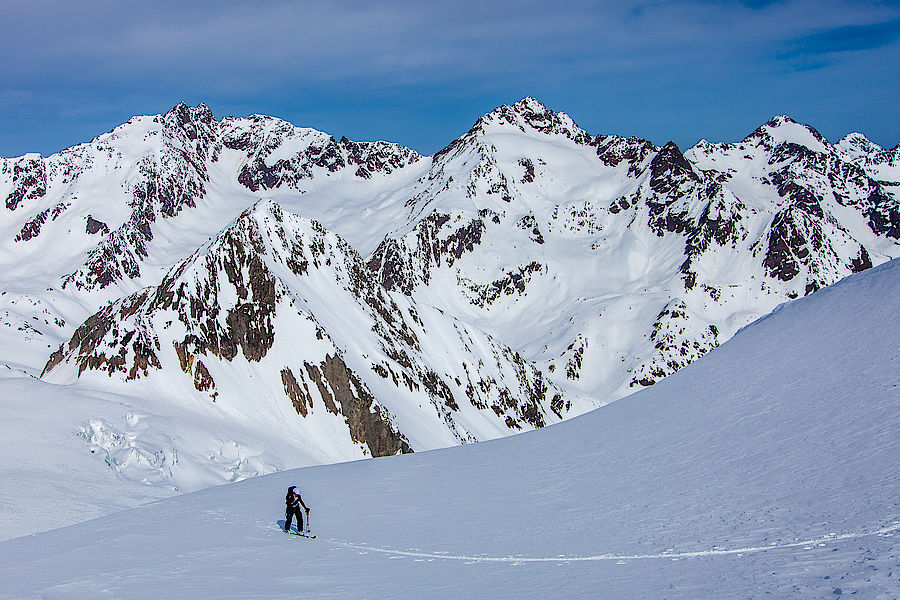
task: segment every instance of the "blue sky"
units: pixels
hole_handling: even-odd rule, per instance
[[[590,132],[642,136],[660,145],[672,139],[684,149],[702,138],[717,141],[737,141],[776,113],[811,124],[834,142],[849,131],[860,131],[887,148],[900,143],[900,1],[720,0],[697,2],[666,0],[630,1],[405,1],[246,1],[130,3],[119,0],[11,0],[4,2],[0,46],[0,156],[14,156],[33,151],[49,154],[107,131],[135,114],[163,113],[179,101],[207,103],[218,117],[262,113],[358,140],[388,139],[430,155],[466,131],[480,114],[528,95],[568,114]]]

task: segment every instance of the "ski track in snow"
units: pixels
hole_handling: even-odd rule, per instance
[[[831,534],[806,540],[781,543],[776,542],[766,546],[752,546],[740,548],[724,549],[715,548],[707,550],[678,552],[668,551],[659,553],[627,555],[621,554],[604,554],[584,556],[579,555],[569,556],[561,555],[553,557],[460,555],[443,554],[436,552],[408,551],[377,547],[331,539],[329,541],[338,546],[356,550],[416,558],[454,560],[470,562],[490,562],[513,563],[548,562],[626,561],[635,560],[662,559],[672,560],[727,555],[739,555],[786,549],[799,548],[806,550],[812,550],[824,547],[830,542],[876,536],[891,536],[900,529],[900,521],[894,521],[891,525],[874,530],[841,534]]]

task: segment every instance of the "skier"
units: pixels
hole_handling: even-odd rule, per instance
[[[308,517],[309,509],[304,503],[296,486],[290,486],[287,491],[286,498],[286,507],[284,531],[289,532],[293,516],[296,516],[297,528],[298,532],[304,532],[302,514],[299,507],[302,505]]]

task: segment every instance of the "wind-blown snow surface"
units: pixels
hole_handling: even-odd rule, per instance
[[[895,260],[784,306],[738,333],[732,340],[652,388],[570,421],[518,436],[446,450],[284,472],[185,495],[85,523],[0,544],[0,598],[467,598],[576,597],[731,598],[764,597],[820,598],[852,594],[870,599],[900,596],[900,422],[900,261]],[[285,487],[299,483],[320,538],[315,541],[285,536],[277,530]]]
[[[0,538],[6,539],[75,523],[132,507],[185,490],[195,490],[317,461],[315,455],[304,454],[297,446],[252,423],[236,423],[210,407],[198,406],[183,407],[170,395],[159,393],[147,400],[87,386],[55,385],[24,376],[0,378],[0,421],[4,426],[0,456]]]

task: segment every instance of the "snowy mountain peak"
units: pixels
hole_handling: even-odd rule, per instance
[[[481,440],[558,421],[573,408],[573,400],[548,381],[536,367],[480,331],[428,306],[417,306],[404,298],[393,298],[372,277],[355,249],[313,220],[286,212],[273,200],[262,200],[244,211],[230,226],[188,259],[173,267],[161,284],[108,305],[87,320],[46,364],[45,377],[56,382],[81,377],[125,385],[140,379],[177,391],[174,395],[223,406],[286,415],[285,406],[296,412],[282,425],[311,436],[321,427],[346,432],[316,452],[329,457],[375,456]]]
[[[547,135],[560,135],[580,143],[589,143],[592,137],[581,129],[567,114],[551,110],[541,102],[531,97],[526,97],[511,105],[501,105],[479,119],[472,130],[484,133],[497,128],[513,127],[523,133],[537,133]]]
[[[878,165],[892,162],[892,159],[896,159],[900,154],[897,149],[891,150],[886,150],[877,144],[871,141],[863,134],[858,132],[846,134],[834,147],[843,157],[852,162],[863,165]]]
[[[182,128],[190,140],[202,139],[208,143],[216,136],[218,124],[212,112],[205,104],[201,103],[195,107],[191,107],[182,101],[161,118],[171,128]]]
[[[208,124],[214,123],[215,118],[210,108],[201,102],[195,107],[191,107],[184,102],[180,102],[167,112],[165,116],[166,120],[175,120],[181,125],[192,122],[202,122]]]
[[[870,153],[883,151],[882,147],[871,141],[863,134],[859,132],[853,132],[846,135],[835,145],[840,148],[853,149],[860,153]]]
[[[533,112],[543,112],[548,110],[545,104],[539,100],[531,96],[527,96],[511,105],[514,109]]]
[[[793,144],[805,147],[815,152],[828,152],[830,145],[820,133],[809,125],[799,123],[787,115],[779,115],[772,118],[748,136],[743,142],[755,142],[774,147],[784,144]]]

